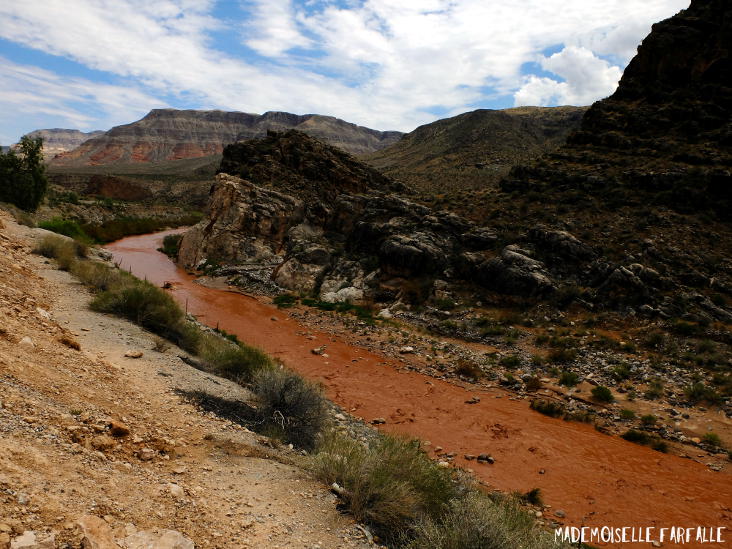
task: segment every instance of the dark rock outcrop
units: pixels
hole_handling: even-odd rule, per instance
[[[232,145],[225,149],[221,170],[232,174],[220,173],[212,190],[209,218],[185,234],[178,259],[189,268],[212,262],[228,264],[227,273],[246,273],[249,279],[255,270],[260,280],[268,278],[283,288],[316,293],[326,300],[358,300],[364,297],[398,299],[416,286],[429,289],[431,282],[439,278],[457,278],[461,254],[468,249],[486,250],[494,245],[496,235],[448,212],[436,212],[393,194],[404,187],[341,151],[296,131],[271,133],[263,139]],[[490,286],[493,282],[484,276],[485,283]]]
[[[724,319],[729,313],[724,310],[732,283],[732,257],[730,224],[732,212],[732,3],[720,0],[693,0],[689,8],[655,25],[626,70],[614,95],[594,104],[584,115],[580,129],[569,136],[567,144],[531,164],[514,167],[500,185],[503,192],[496,199],[491,218],[523,236],[517,242],[528,246],[561,284],[582,288],[583,298],[605,307],[634,307],[649,314]],[[595,245],[591,250],[562,235],[568,229]],[[524,215],[510,220],[499,210],[507,205]],[[722,306],[709,307],[712,298]],[[529,229],[540,221],[543,229]]]
[[[724,0],[694,0],[688,9],[655,25],[624,73],[617,90],[612,96],[594,104],[583,117],[580,129],[569,136],[567,145],[533,165],[514,168],[501,185],[507,191],[577,190],[590,195],[605,197],[615,205],[635,204],[644,201],[668,206],[682,213],[710,210],[728,219],[732,212],[732,7]]]

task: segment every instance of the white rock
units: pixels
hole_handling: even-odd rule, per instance
[[[393,314],[391,312],[388,308],[383,308],[385,309],[380,310],[377,316],[384,319],[389,319],[393,318]]]
[[[182,487],[174,483],[168,483],[167,487],[172,496],[179,499],[185,497],[185,493]]]
[[[30,337],[26,336],[20,340],[19,344],[20,346],[30,350],[35,348],[35,345]]]
[[[120,545],[126,549],[195,549],[194,543],[179,532],[171,530],[163,530],[158,533],[154,533],[149,531],[142,531],[120,540]]]
[[[40,307],[37,307],[36,310],[39,315],[43,318],[47,320],[51,320],[51,314],[46,310]]]
[[[55,545],[55,536],[52,534],[47,534],[37,533],[34,531],[25,531],[22,535],[11,541],[10,549],[54,549]]]

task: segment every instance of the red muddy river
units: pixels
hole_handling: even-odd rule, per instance
[[[662,528],[726,527],[722,543],[694,543],[695,530],[689,543],[669,542],[669,530],[663,547],[732,547],[732,474],[712,471],[701,464],[601,434],[589,425],[549,418],[529,409],[527,400],[511,401],[508,393],[499,390],[469,391],[450,383],[412,372],[399,371],[397,362],[309,328],[276,308],[241,294],[203,287],[156,249],[167,232],[126,238],[107,246],[122,267],[159,285],[166,281],[174,283],[172,295],[201,321],[236,334],[242,341],[260,347],[306,377],[323,383],[329,397],[343,408],[364,419],[385,418],[384,431],[413,435],[457,454],[456,463],[468,467],[491,486],[504,491],[526,491],[539,486],[545,503],[553,507],[545,514],[551,519],[555,510],[563,510],[567,517],[558,521],[568,526],[651,527],[653,540],[658,538]],[[464,461],[462,455],[488,453],[497,460],[493,466]],[[651,547],[650,543],[593,544],[599,547]],[[310,349],[326,344],[328,357],[313,355]],[[479,404],[465,404],[473,394],[481,397]],[[303,336],[305,330],[316,337],[313,341]]]

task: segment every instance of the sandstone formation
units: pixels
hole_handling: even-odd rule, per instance
[[[395,142],[402,134],[398,132],[382,132],[355,125],[332,117],[311,114],[302,116],[281,112],[268,112],[262,115],[238,112],[155,109],[138,122],[115,127],[78,148],[55,159],[52,166],[59,168],[94,166],[107,166],[114,167],[128,164],[160,162],[219,155],[227,144],[240,140],[264,136],[268,129],[283,129],[296,128],[325,140],[352,153],[359,154],[371,152]]]
[[[41,129],[30,132],[27,136],[33,138],[43,138],[43,153],[46,161],[53,159],[56,155],[70,151],[76,148],[90,139],[104,134],[103,131],[84,132],[74,129],[63,129],[56,128],[52,129]]]

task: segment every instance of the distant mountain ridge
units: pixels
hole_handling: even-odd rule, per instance
[[[139,121],[115,127],[74,150],[61,155],[53,161],[52,165],[58,167],[112,166],[173,161],[221,154],[225,145],[241,140],[265,136],[268,130],[297,129],[330,143],[353,154],[364,154],[388,146],[401,138],[402,132],[378,131],[356,125],[333,117],[314,114],[298,115],[282,112],[268,112],[261,115],[241,112],[159,109],[154,109]]]
[[[561,145],[571,132],[579,127],[581,119],[588,107],[524,107],[501,110],[480,109],[426,124],[407,134],[396,144],[365,156],[364,160],[386,174],[412,186],[427,198],[431,194],[470,189],[481,189],[499,181],[514,165],[528,162]]]
[[[85,142],[90,139],[105,134],[101,130],[89,132],[85,132],[75,129],[52,128],[50,129],[39,129],[31,132],[25,135],[32,138],[43,138],[43,149],[44,157],[47,161],[59,154],[73,150]]]

